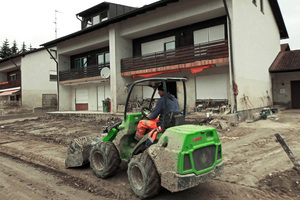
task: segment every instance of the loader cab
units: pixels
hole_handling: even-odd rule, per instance
[[[149,109],[152,109],[153,101],[154,101],[154,97],[157,92],[158,87],[161,83],[163,85],[164,93],[164,94],[168,93],[167,89],[167,85],[170,93],[174,95],[178,100],[176,86],[178,82],[181,82],[183,87],[183,98],[181,98],[183,101],[182,115],[171,116],[167,116],[166,109],[165,110],[163,118],[162,127],[162,133],[164,132],[167,127],[173,126],[180,125],[184,123],[184,121],[186,110],[186,88],[185,84],[186,78],[146,78],[148,79],[144,79],[136,81],[126,86],[130,88],[129,89],[128,95],[126,101],[124,115],[124,122],[126,122],[127,118],[128,118],[127,113],[129,103],[131,98],[130,99],[133,89],[137,86],[148,86],[153,88],[153,92],[148,106]],[[164,95],[164,96],[165,109],[167,106],[167,95]],[[142,114],[141,117],[142,119]]]

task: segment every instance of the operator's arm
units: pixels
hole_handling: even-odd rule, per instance
[[[160,98],[155,107],[151,113],[148,117],[150,119],[156,119],[163,109],[164,99],[162,98]]]

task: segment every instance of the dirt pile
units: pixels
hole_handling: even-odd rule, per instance
[[[281,172],[270,173],[269,175],[268,175],[263,179],[259,181],[259,186],[265,189],[267,189],[273,192],[284,194],[289,194],[290,196],[300,198],[300,176],[295,169],[292,169]]]

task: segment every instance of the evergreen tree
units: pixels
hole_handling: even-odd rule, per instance
[[[12,56],[13,55],[15,55],[19,53],[19,49],[18,49],[16,41],[14,39],[13,45],[11,49]]]
[[[0,51],[0,58],[3,59],[12,55],[12,54],[9,44],[8,39],[6,39],[3,43],[3,44]]]
[[[23,42],[20,52],[20,53],[24,53],[28,51],[27,50],[26,48],[27,48],[25,44],[25,42]]]

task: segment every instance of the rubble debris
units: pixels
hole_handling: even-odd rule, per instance
[[[195,107],[194,111],[197,112],[207,112],[215,114],[226,114],[230,113],[230,107],[228,104],[228,100],[226,99],[220,99],[222,100],[216,99],[203,99],[199,100],[198,98],[195,103]]]
[[[228,130],[229,128],[229,127],[227,123],[227,121],[223,120],[219,120],[219,123],[222,130]]]

